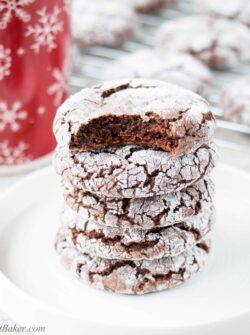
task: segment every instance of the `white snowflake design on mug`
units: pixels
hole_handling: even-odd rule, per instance
[[[19,130],[21,128],[20,121],[27,119],[27,112],[24,110],[22,110],[22,103],[19,101],[14,102],[11,107],[8,107],[7,103],[2,101],[0,101],[0,132],[4,130],[9,126],[12,131],[15,132]]]
[[[25,7],[35,2],[35,0],[2,0],[0,4],[0,29],[6,29],[6,28],[11,21],[13,16],[17,17],[19,19],[23,22],[28,22],[31,18],[30,14],[25,10]]]
[[[46,47],[48,52],[50,52],[57,47],[56,42],[56,37],[59,33],[63,31],[63,23],[58,17],[61,11],[56,5],[51,13],[47,13],[47,8],[45,7],[37,11],[38,18],[38,22],[33,25],[28,25],[27,28],[26,37],[32,36],[35,42],[31,46],[35,53],[39,53],[41,48],[42,47]]]
[[[7,140],[3,142],[0,142],[0,166],[5,165],[9,166],[14,165],[25,163],[31,161],[32,157],[31,155],[27,155],[27,150],[29,149],[29,145],[22,141],[19,141],[17,145],[13,146],[11,146],[9,142]]]

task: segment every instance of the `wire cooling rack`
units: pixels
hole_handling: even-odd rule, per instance
[[[167,20],[173,20],[177,18],[192,14],[192,9],[191,0],[179,0],[178,6],[172,9],[168,9],[157,15],[139,14],[139,24],[141,28],[138,33],[135,39],[126,43],[121,48],[95,47],[84,48],[78,45],[74,45],[74,66],[71,78],[71,93],[75,92],[84,87],[90,86],[99,82],[100,71],[110,62],[127,53],[146,47],[152,47],[156,30],[161,24]],[[246,63],[226,71],[213,71],[213,84],[205,97],[210,102],[211,108],[217,119],[217,123],[216,140],[219,145],[228,149],[237,150],[250,154],[250,127],[224,120],[222,110],[218,107],[219,94],[222,89],[229,83],[238,77],[243,75],[250,74],[250,63]]]

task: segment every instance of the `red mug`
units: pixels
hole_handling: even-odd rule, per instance
[[[0,166],[6,166],[23,164],[47,156],[55,148],[55,140],[52,130],[52,124],[57,107],[61,104],[68,94],[70,39],[70,33],[69,0],[0,0]]]

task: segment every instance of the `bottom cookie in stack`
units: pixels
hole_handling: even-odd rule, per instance
[[[206,212],[170,226],[151,229],[147,230],[143,229],[111,227],[105,226],[89,220],[85,221],[84,217],[78,214],[68,207],[64,208],[62,212],[62,225],[57,235],[56,248],[65,266],[70,268],[79,278],[86,280],[95,287],[120,293],[135,294],[141,294],[161,290],[175,286],[187,280],[203,266],[209,251],[209,243],[206,238],[214,223],[214,209],[212,205]]]

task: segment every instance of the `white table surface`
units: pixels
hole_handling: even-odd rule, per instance
[[[227,164],[237,167],[244,170],[245,171],[250,173],[250,155],[249,155],[245,153],[222,148],[224,149],[220,149],[220,161]],[[21,179],[29,173],[25,173],[21,174],[8,176],[7,175],[3,176],[0,176],[0,195],[4,193],[4,191],[8,189],[11,185]],[[8,319],[8,318],[4,313],[4,311],[0,311],[0,326],[4,324],[9,324],[7,325],[14,326],[14,322]],[[10,334],[18,334],[14,332],[13,332]]]

